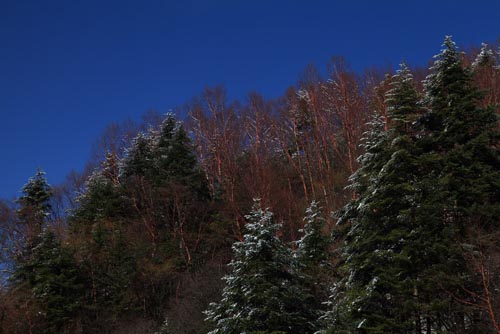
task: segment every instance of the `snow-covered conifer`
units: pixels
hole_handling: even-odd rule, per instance
[[[20,223],[24,226],[26,235],[27,247],[34,247],[36,243],[35,241],[41,232],[47,219],[50,214],[51,206],[50,202],[52,194],[51,186],[47,182],[44,171],[38,168],[36,174],[28,180],[27,184],[22,187],[22,195],[17,201],[19,207],[17,213]]]
[[[306,308],[305,300],[309,297],[304,292],[292,268],[292,252],[287,246],[277,235],[281,225],[274,222],[270,211],[262,209],[257,199],[251,212],[247,217],[248,221],[247,228],[243,241],[235,243],[233,247],[233,259],[230,264],[230,273],[224,277],[226,284],[222,293],[222,298],[220,302],[211,304],[206,314],[213,327],[211,334],[235,334],[257,332],[312,333],[314,329],[313,318],[310,310]]]

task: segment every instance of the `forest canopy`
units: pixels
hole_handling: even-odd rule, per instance
[[[51,186],[44,171],[39,168],[21,189],[22,194],[15,202],[0,201],[1,284],[0,289],[0,333],[174,333],[178,334],[301,333],[397,333],[430,334],[457,333],[500,334],[500,121],[500,48],[487,45],[461,52],[449,36],[427,70],[402,64],[396,71],[374,68],[361,73],[351,70],[344,58],[332,58],[325,74],[309,66],[299,82],[278,99],[267,99],[253,92],[243,101],[230,101],[223,87],[209,88],[174,113],[146,113],[142,122],[113,123],[95,144],[91,158],[84,172],[71,172],[63,184]]]

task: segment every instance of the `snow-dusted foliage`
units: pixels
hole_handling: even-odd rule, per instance
[[[51,206],[50,202],[52,194],[52,188],[47,182],[44,171],[37,169],[36,174],[28,180],[27,184],[24,185],[22,189],[22,195],[17,201],[18,206],[17,215],[19,220],[21,233],[26,243],[25,247],[29,248],[35,246],[44,226],[45,226],[51,210]]]
[[[234,256],[230,264],[231,272],[223,278],[226,284],[223,290],[221,302],[212,303],[206,312],[207,318],[214,326],[210,334],[235,334],[257,332],[309,333],[313,332],[312,316],[306,302],[307,296],[300,287],[299,280],[294,274],[292,268],[292,252],[277,235],[281,225],[274,222],[270,211],[261,208],[260,201],[256,199],[252,212],[246,217],[249,222],[247,226],[247,231],[242,242],[235,243],[233,247]]]
[[[360,166],[356,172],[349,177],[349,184],[348,188],[358,194],[365,193],[369,187],[375,191],[378,180],[378,174],[387,159],[387,147],[388,135],[385,129],[385,119],[380,115],[375,113],[368,124],[369,130],[365,132],[361,145],[364,149],[365,153],[358,157]],[[355,223],[357,215],[365,209],[366,197],[359,197],[350,202],[336,214],[338,219],[337,224],[342,225],[349,221]]]
[[[30,250],[30,256],[17,263],[11,280],[19,289],[24,288],[30,290],[34,300],[42,305],[37,320],[43,322],[47,329],[44,333],[63,333],[69,319],[74,316],[79,307],[82,295],[82,286],[77,267],[71,253],[64,247],[51,230],[45,229],[40,235],[38,244]]]
[[[396,217],[411,205],[410,196],[405,196],[412,193],[413,151],[412,141],[408,138],[411,122],[417,111],[417,96],[408,69],[403,65],[401,70],[390,79],[392,87],[387,94],[388,112],[389,124],[381,117],[374,118],[364,140],[365,154],[360,157],[360,169],[351,177],[352,187],[359,196],[349,203],[339,214],[339,222],[343,224],[350,223],[343,248],[343,278],[333,286],[329,302],[329,311],[321,318],[330,333],[355,333],[362,330],[372,333],[406,333],[411,326],[408,321],[409,307],[404,301],[412,294],[404,281],[411,282],[411,270],[407,270],[410,261],[406,252],[407,244],[402,241],[409,229],[408,220]],[[393,125],[390,130],[386,130],[387,125]]]
[[[31,177],[27,183],[23,186],[22,191],[23,195],[17,200],[20,207],[18,211],[21,220],[26,219],[31,221],[35,220],[38,224],[42,224],[46,217],[48,217],[50,213],[50,207],[51,187],[47,182],[44,171],[38,169],[35,176]]]
[[[329,302],[329,311],[322,317],[327,333],[450,333],[479,332],[480,325],[476,318],[477,308],[471,307],[482,292],[477,292],[468,274],[460,243],[471,236],[465,232],[479,221],[484,233],[499,221],[490,214],[498,211],[498,177],[492,177],[498,173],[498,145],[498,123],[492,108],[480,108],[480,93],[474,86],[470,69],[463,65],[462,58],[450,37],[446,37],[443,50],[438,54],[425,83],[425,96],[420,100],[412,82],[411,75],[405,65],[392,80],[392,88],[386,96],[388,123],[388,131],[383,131],[380,123],[374,123],[365,143],[366,152],[360,159],[360,167],[350,180],[358,196],[341,211],[339,222],[350,223],[343,248],[343,279],[334,286]]]
[[[489,48],[487,44],[483,43],[481,49],[479,53],[476,57],[471,66],[473,70],[483,66],[495,66],[496,62],[495,58],[495,54],[491,48]]]
[[[153,155],[152,150],[153,146],[151,133],[147,134],[140,132],[132,141],[131,146],[126,149],[124,158],[122,161],[120,168],[120,176],[126,178],[132,176],[147,176],[151,169],[153,164]]]
[[[297,241],[297,249],[295,253],[296,257],[302,265],[307,265],[309,262],[313,265],[319,265],[328,259],[327,249],[329,244],[329,239],[325,237],[323,230],[325,224],[325,220],[322,215],[321,210],[317,201],[313,201],[307,209],[304,219],[304,227],[299,231],[303,233],[302,238]]]
[[[440,53],[434,56],[434,63],[430,68],[431,72],[424,81],[425,93],[426,91],[425,100],[425,104],[433,104],[437,102],[435,97],[439,97],[446,79],[445,73],[452,69],[460,66],[460,54],[459,54],[455,43],[450,36],[446,36],[443,44],[443,48]]]

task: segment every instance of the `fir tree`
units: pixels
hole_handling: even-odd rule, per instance
[[[337,225],[341,227],[348,223],[356,224],[356,217],[360,216],[360,211],[364,206],[365,198],[359,194],[366,193],[368,188],[374,186],[377,181],[378,174],[384,164],[388,159],[389,152],[387,150],[389,138],[386,129],[386,124],[384,119],[380,114],[375,113],[367,124],[369,129],[363,136],[361,145],[365,152],[358,157],[359,167],[357,171],[349,177],[349,184],[347,188],[354,192],[355,198],[349,202],[341,209],[335,215],[338,220]]]
[[[72,248],[79,254],[78,264],[82,271],[82,283],[85,289],[83,310],[85,316],[81,318],[83,326],[94,331],[103,331],[102,324],[96,324],[94,320],[111,314],[116,315],[130,307],[130,301],[127,297],[129,293],[128,289],[136,271],[136,262],[133,253],[126,241],[124,235],[126,231],[128,220],[132,213],[130,202],[123,189],[118,172],[119,162],[115,155],[107,154],[106,159],[99,170],[95,170],[86,183],[86,191],[77,198],[80,207],[73,211],[68,219],[72,244]]]
[[[423,117],[419,117],[419,102],[408,71],[405,67],[393,78],[394,87],[388,94],[387,99],[390,130],[382,137],[377,130],[370,137],[380,140],[369,141],[358,172],[351,178],[359,196],[342,211],[339,222],[351,222],[344,249],[346,277],[334,289],[330,302],[332,309],[324,318],[332,331],[351,333],[357,332],[376,333],[464,333],[469,330],[478,331],[472,311],[467,308],[467,296],[464,291],[473,291],[474,284],[467,275],[462,243],[468,239],[467,228],[480,221],[481,228],[498,228],[498,171],[498,136],[496,119],[493,108],[479,108],[480,94],[473,84],[469,70],[465,68],[451,38],[446,37],[443,52],[438,55],[425,84],[425,96],[424,103],[428,110]]]
[[[306,210],[306,214],[304,218],[304,226],[302,230],[303,236],[296,242],[297,244],[296,256],[301,264],[305,266],[318,266],[324,264],[329,259],[328,248],[331,241],[324,235],[325,220],[322,216],[318,201],[313,201]]]
[[[435,283],[439,282],[442,290],[434,289],[429,292],[451,301],[448,305],[443,305],[438,310],[441,314],[437,321],[446,322],[450,331],[465,331],[468,323],[472,323],[469,329],[474,331],[474,312],[455,300],[467,300],[467,294],[463,291],[473,289],[474,284],[466,274],[467,270],[463,257],[463,244],[471,242],[468,230],[482,231],[487,233],[500,227],[498,222],[500,190],[500,160],[498,150],[498,121],[493,107],[480,107],[481,94],[474,85],[470,70],[464,67],[452,39],[447,36],[442,52],[437,56],[431,73],[426,81],[426,101],[430,110],[427,117],[435,119],[433,124],[425,123],[425,136],[423,140],[426,160],[422,164],[422,168],[434,171],[421,179],[423,184],[434,191],[426,191],[430,196],[422,196],[422,207],[428,208],[434,215],[422,215],[441,229],[443,238],[440,245],[443,264],[430,273]],[[447,313],[442,315],[446,307]],[[439,322],[434,327],[440,326]]]
[[[296,243],[297,248],[294,254],[298,272],[302,277],[304,287],[314,298],[312,306],[318,313],[324,309],[324,302],[328,296],[328,287],[332,280],[331,269],[329,262],[331,254],[329,249],[331,244],[331,240],[325,233],[325,220],[322,216],[321,209],[318,202],[313,201],[307,209],[304,219],[304,226],[301,230],[303,236]]]
[[[199,167],[194,151],[191,140],[183,127],[182,123],[176,121],[174,115],[169,113],[163,121],[159,131],[154,138],[154,145],[153,150],[155,174],[152,179],[153,184],[158,187],[175,184],[184,186],[190,188],[198,198],[204,200],[208,199],[208,187],[203,172]]]
[[[95,331],[103,330],[94,323],[95,319],[112,315],[118,315],[132,308],[130,287],[137,270],[137,263],[132,250],[125,240],[122,226],[115,226],[102,222],[93,226],[90,238],[79,250],[80,254],[84,256],[79,263],[80,267],[84,270],[85,298],[85,309],[87,317],[84,321],[86,327]]]
[[[418,98],[408,69],[404,66],[392,80],[392,89],[388,92],[387,101],[389,108],[388,113],[392,128],[388,131],[383,131],[381,122],[375,123],[366,145],[366,152],[360,159],[361,167],[351,179],[359,197],[347,206],[340,218],[339,223],[351,222],[343,252],[345,277],[335,286],[330,302],[332,309],[324,318],[331,332],[350,333],[362,332],[373,333],[411,333],[414,329],[413,315],[414,311],[413,297],[415,274],[409,252],[414,245],[411,234],[413,228],[410,214],[415,183],[414,170],[416,164],[414,143],[410,133],[412,120],[416,118],[418,111]]]
[[[456,145],[462,145],[476,137],[482,132],[485,126],[489,126],[497,120],[491,108],[479,108],[480,92],[474,86],[470,71],[463,66],[460,54],[450,36],[445,38],[442,52],[434,57],[435,61],[431,68],[431,73],[424,82],[426,95],[424,101],[429,110],[424,120],[429,148],[439,152],[447,151]]]
[[[50,202],[52,194],[52,190],[45,177],[45,172],[39,169],[38,169],[36,173],[21,190],[23,194],[18,200],[19,207],[17,214],[20,222],[26,229],[26,240],[28,248],[36,246],[36,241],[44,226],[50,213],[51,207]]]
[[[235,243],[233,247],[234,257],[230,264],[231,272],[224,279],[226,283],[222,293],[222,298],[220,302],[211,304],[206,317],[214,326],[211,334],[226,333],[268,333],[272,332],[291,333],[312,333],[314,328],[312,323],[313,313],[307,307],[307,301],[308,297],[298,283],[299,279],[295,276],[291,267],[292,263],[292,257],[291,250],[275,235],[280,228],[279,224],[273,222],[271,212],[259,208],[261,203],[257,202],[248,218],[247,231],[242,242]]]
[[[121,175],[126,178],[135,177],[146,177],[150,178],[153,171],[153,155],[152,153],[153,145],[150,137],[141,132],[133,140],[130,148],[126,150],[126,155],[123,161]]]
[[[33,256],[28,260],[17,267],[12,278],[16,286],[28,288],[36,299],[42,310],[41,319],[43,323],[43,333],[48,333],[52,334],[61,333],[67,333],[71,332],[71,322],[80,306],[82,295],[82,286],[81,281],[77,267],[71,254],[67,249],[62,246],[60,242],[52,231],[46,230],[41,236],[39,244],[33,250]]]
[[[90,226],[97,221],[104,219],[126,217],[130,212],[130,206],[127,199],[124,195],[118,179],[118,161],[114,162],[107,160],[102,165],[100,170],[96,170],[90,175],[85,184],[85,192],[77,197],[77,201],[79,205],[71,214],[69,218],[70,228],[75,230],[75,232],[89,231]],[[110,162],[114,163],[111,165],[107,164]]]
[[[489,48],[487,44],[483,43],[482,45],[479,53],[474,60],[471,66],[472,70],[476,71],[481,68],[483,67],[488,68],[494,67],[496,65],[496,61],[494,51]]]

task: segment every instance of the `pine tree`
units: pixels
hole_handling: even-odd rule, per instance
[[[108,159],[102,165],[100,170],[96,170],[90,175],[85,184],[85,192],[76,198],[79,205],[71,214],[69,218],[70,228],[81,232],[85,230],[88,234],[91,225],[100,220],[105,219],[126,217],[130,212],[130,207],[127,199],[124,195],[118,180],[117,161],[115,167],[107,165]]]
[[[205,176],[198,163],[191,140],[181,122],[177,121],[173,114],[168,113],[158,129],[150,129],[147,134],[140,134],[135,138],[122,163],[120,183],[123,194],[127,199],[132,211],[128,218],[134,229],[141,228],[146,231],[143,239],[131,241],[136,247],[136,252],[149,256],[138,263],[143,273],[136,283],[137,286],[143,286],[144,306],[148,313],[157,318],[163,317],[166,305],[172,293],[173,287],[179,284],[180,277],[187,274],[187,270],[195,270],[202,262],[207,251],[207,243],[205,235],[212,210],[212,205]]]
[[[360,159],[360,168],[352,178],[353,186],[357,191],[359,197],[347,206],[340,217],[339,223],[351,222],[343,252],[345,277],[335,286],[330,302],[332,310],[327,313],[324,319],[330,332],[351,333],[361,332],[374,333],[409,333],[414,331],[414,313],[415,307],[413,299],[415,272],[412,267],[412,261],[409,253],[415,245],[411,232],[413,228],[411,213],[413,194],[415,185],[414,170],[416,165],[414,140],[411,136],[411,124],[418,113],[418,96],[413,85],[412,78],[407,67],[403,65],[401,70],[391,79],[393,88],[388,92],[387,102],[389,106],[388,115],[392,128],[388,131],[383,131],[381,122],[376,122],[366,142],[366,152]]]
[[[294,275],[292,268],[292,257],[291,250],[275,235],[280,228],[279,224],[273,222],[271,212],[262,209],[258,200],[248,218],[247,231],[242,242],[235,243],[233,247],[234,257],[230,264],[231,272],[224,279],[226,283],[222,293],[222,298],[220,302],[211,304],[206,317],[214,326],[211,334],[226,333],[269,333],[273,332],[290,333],[313,333],[314,325],[310,322],[314,315],[307,306],[309,297],[298,283],[300,279]]]
[[[475,84],[479,89],[482,92],[481,105],[483,107],[494,105],[498,105],[500,101],[500,52],[493,51],[488,45],[483,43],[480,51],[472,63],[471,69]],[[499,113],[499,109],[497,108],[496,112]]]
[[[179,266],[183,266],[192,260],[188,244],[193,233],[198,233],[201,225],[207,217],[200,217],[200,213],[205,214],[204,210],[208,208],[210,199],[206,178],[197,161],[191,141],[181,123],[177,122],[173,114],[168,113],[162,123],[158,131],[151,130],[148,136],[140,134],[135,139],[122,164],[122,176],[124,188],[135,212],[147,226],[151,239],[153,257],[161,255],[156,251],[160,248],[180,251],[177,262]]]
[[[126,178],[135,177],[144,177],[151,178],[153,170],[153,155],[152,151],[153,147],[150,136],[140,132],[132,141],[131,147],[126,150],[126,154],[121,167],[121,175]]]
[[[165,256],[157,253],[157,248],[162,248],[171,252],[178,252],[174,258],[173,254],[168,255],[179,269],[191,264],[192,258],[191,247],[199,242],[193,240],[197,239],[201,224],[206,223],[206,212],[210,205],[210,198],[206,178],[197,161],[191,140],[180,122],[177,122],[173,114],[168,113],[161,125],[159,131],[151,133],[149,141],[150,149],[142,150],[148,154],[142,154],[143,163],[151,169],[145,177],[128,184],[129,194],[139,212],[148,211],[148,219],[154,235],[152,255]]]
[[[182,124],[176,121],[175,116],[169,113],[163,121],[159,131],[154,137],[154,145],[153,150],[155,174],[152,181],[155,185],[159,187],[171,184],[175,184],[185,186],[193,190],[198,198],[204,200],[208,199],[208,187],[203,173],[198,164],[191,141]]]
[[[100,169],[95,170],[86,183],[86,191],[78,197],[79,207],[73,211],[68,219],[71,245],[78,255],[78,265],[81,270],[82,282],[85,291],[82,321],[84,327],[97,332],[105,330],[101,326],[109,326],[109,324],[96,324],[94,320],[111,315],[116,316],[131,306],[128,296],[130,292],[129,287],[136,271],[137,263],[132,249],[125,239],[128,224],[133,212],[129,201],[119,178],[119,162],[115,155],[107,154],[106,159],[102,164]]]
[[[51,206],[50,202],[52,194],[51,186],[47,182],[44,172],[40,169],[38,169],[35,176],[31,177],[26,185],[22,189],[23,194],[17,201],[19,207],[17,214],[20,222],[26,229],[26,247],[30,248],[36,246],[36,241],[44,226],[50,213]]]
[[[370,121],[367,125],[369,129],[363,136],[361,145],[365,152],[358,158],[359,166],[358,170],[349,177],[349,184],[347,188],[351,190],[355,194],[355,198],[349,202],[334,215],[339,219],[337,223],[340,227],[351,221],[354,225],[364,204],[365,198],[359,194],[366,193],[368,188],[374,186],[377,181],[377,177],[379,172],[388,158],[389,151],[387,150],[389,138],[386,129],[386,124],[384,118],[380,114],[375,113]]]
[[[130,288],[137,270],[137,261],[133,252],[124,236],[123,226],[115,226],[102,222],[94,225],[90,238],[85,245],[78,250],[83,257],[79,263],[84,272],[85,296],[85,309],[86,315],[85,326],[97,332],[103,329],[92,322],[97,318],[120,315],[131,308],[133,303],[130,297]]]
[[[443,152],[451,149],[456,145],[462,145],[476,137],[483,131],[484,127],[496,122],[496,118],[491,108],[479,108],[478,104],[481,94],[474,86],[470,71],[463,66],[460,54],[450,36],[445,38],[442,52],[434,57],[435,61],[431,68],[431,73],[424,82],[426,95],[424,102],[429,109],[425,119],[426,130],[430,148],[438,152]]]
[[[383,137],[378,130],[370,138],[381,138],[367,143],[366,152],[361,158],[361,167],[351,179],[359,197],[342,210],[339,223],[351,222],[344,249],[346,277],[334,289],[330,302],[332,309],[324,318],[333,331],[349,333],[359,332],[376,333],[464,333],[471,330],[478,332],[477,310],[468,309],[474,284],[467,274],[463,243],[469,239],[467,229],[479,227],[473,223],[481,222],[479,229],[498,228],[499,172],[497,124],[493,108],[479,108],[480,94],[473,84],[469,70],[465,68],[451,38],[446,37],[443,52],[438,55],[426,81],[424,104],[428,110],[423,117],[419,117],[419,102],[408,71],[404,66],[393,80],[394,87],[388,94],[387,99],[390,130]]]
[[[423,168],[428,170],[433,169],[433,173],[428,173],[422,183],[431,189],[430,184],[434,184],[431,196],[422,196],[422,207],[428,208],[433,213],[432,217],[427,214],[427,221],[431,221],[445,232],[440,247],[443,264],[431,274],[435,282],[439,281],[442,289],[429,291],[450,301],[451,305],[443,305],[438,309],[441,313],[445,307],[448,314],[441,315],[438,321],[446,321],[451,331],[466,331],[468,321],[474,326],[474,311],[455,301],[468,299],[464,291],[472,289],[473,283],[466,273],[467,269],[463,257],[465,243],[471,242],[469,231],[487,233],[500,227],[498,220],[500,213],[499,199],[500,189],[500,161],[498,147],[498,122],[493,107],[481,107],[481,94],[474,85],[470,70],[464,67],[453,41],[447,36],[442,52],[437,56],[431,73],[425,83],[428,111],[427,119],[434,119],[431,123],[425,123],[425,136],[423,141],[426,159],[422,164]],[[442,283],[443,279],[447,280],[446,284]]]
[[[318,266],[325,263],[329,259],[328,248],[331,241],[324,235],[325,220],[322,216],[321,209],[317,201],[313,201],[306,210],[306,214],[304,218],[304,226],[302,230],[303,236],[296,242],[297,244],[296,256],[301,264],[305,266]]]
[[[483,43],[482,45],[479,53],[474,60],[471,66],[472,70],[476,71],[482,67],[489,68],[489,67],[493,67],[496,65],[496,61],[495,56],[493,50],[490,49],[487,44]]]
[[[81,279],[77,267],[71,254],[60,242],[52,231],[46,229],[41,236],[38,244],[33,250],[33,255],[30,259],[16,267],[13,277],[13,281],[17,286],[28,288],[31,292],[40,306],[42,312],[40,318],[44,325],[42,332],[51,334],[71,332],[71,324],[72,318],[76,313],[80,306],[82,295],[82,288]]]
[[[361,145],[365,152],[358,158],[359,168],[349,179],[350,183],[349,187],[354,193],[356,197],[333,215],[338,218],[337,225],[342,229],[334,237],[346,240],[357,230],[362,228],[361,216],[368,200],[365,196],[370,193],[369,189],[376,184],[379,172],[388,158],[388,144],[389,140],[385,122],[383,117],[376,112],[368,124],[368,131],[364,133]],[[320,319],[323,329],[320,333],[354,333],[358,325],[363,323],[362,320],[356,320],[350,312],[355,309],[353,303],[357,297],[350,294],[353,287],[350,281],[349,266],[341,265],[339,272],[344,275],[339,281],[334,283],[331,289],[331,294],[327,302],[328,310]],[[344,245],[340,250],[343,262],[350,257],[349,243],[344,241]]]
[[[314,298],[312,307],[319,313],[324,309],[324,302],[328,296],[328,287],[332,280],[331,269],[329,262],[331,256],[330,251],[331,241],[324,231],[326,222],[322,215],[321,209],[317,201],[313,201],[307,209],[304,219],[304,226],[302,230],[303,236],[296,243],[297,248],[294,254],[297,268],[296,270],[303,276],[302,278],[304,287]]]

